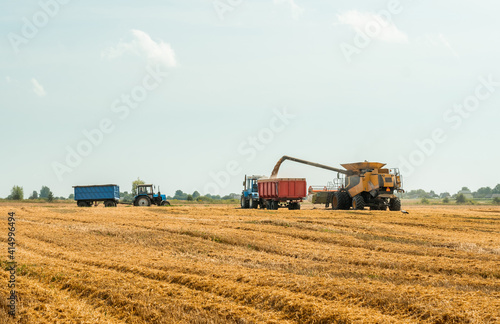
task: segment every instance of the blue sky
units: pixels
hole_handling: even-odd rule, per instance
[[[496,143],[499,137],[500,71],[498,63],[500,23],[496,17],[500,4],[493,1],[358,1],[248,0],[130,1],[80,1],[44,0],[40,1],[5,1],[0,4],[0,144],[4,152],[0,161],[0,198],[8,195],[13,185],[24,186],[25,196],[47,184],[57,196],[71,193],[73,185],[115,183],[127,191],[136,177],[161,186],[163,193],[172,194],[176,189],[224,194],[240,191],[244,174],[270,174],[276,161],[284,154],[334,166],[350,162],[369,160],[384,162],[403,171],[406,188],[455,192],[465,185],[472,189],[499,184],[500,177],[490,170],[500,158]],[[324,185],[336,174],[286,162],[280,176],[306,177],[309,184]],[[123,97],[135,97],[134,108],[124,108]],[[95,135],[93,143],[84,133]]]

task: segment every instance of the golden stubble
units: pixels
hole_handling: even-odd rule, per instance
[[[234,206],[199,206],[91,208],[78,208],[68,204],[32,204],[10,206],[5,203],[0,206],[0,219],[7,225],[7,212],[14,208],[17,214],[17,243],[19,315],[14,321],[6,314],[7,272],[0,273],[0,323],[336,323],[491,323],[500,322],[500,207],[411,207],[409,216],[396,212],[310,210],[290,211],[242,210]],[[3,265],[7,259],[7,236],[3,235],[0,241]]]

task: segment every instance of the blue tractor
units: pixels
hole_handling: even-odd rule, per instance
[[[149,206],[153,205],[162,206],[170,205],[170,202],[166,201],[166,196],[161,194],[160,191],[156,195],[153,189],[153,185],[148,184],[141,184],[137,185],[136,194],[133,205],[136,206]]]
[[[259,204],[258,180],[266,177],[262,176],[257,176],[245,176],[245,180],[243,183],[244,189],[241,196],[241,208],[247,209],[248,207],[253,209],[258,208]]]

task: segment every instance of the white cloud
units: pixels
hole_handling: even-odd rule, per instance
[[[370,33],[372,38],[391,43],[408,43],[408,37],[404,32],[400,31],[392,21],[389,21],[378,14],[369,12],[360,12],[355,10],[351,10],[337,16],[339,23],[350,26],[357,31],[355,32],[367,34]]]
[[[41,97],[45,96],[46,94],[46,92],[41,84],[34,78],[33,79],[32,77],[31,82],[33,86],[33,89],[34,93]]]
[[[161,64],[167,67],[173,67],[177,66],[177,63],[174,50],[172,48],[169,44],[162,41],[156,42],[145,32],[138,30],[131,30],[134,39],[130,42],[121,42],[115,47],[110,47],[103,51],[102,56],[111,59],[119,57],[126,53],[130,53],[147,58],[148,60],[157,64]]]
[[[296,4],[294,0],[273,0],[275,4],[285,4],[289,6],[290,6],[291,14],[293,19],[297,19],[303,14],[304,10],[303,8]]]

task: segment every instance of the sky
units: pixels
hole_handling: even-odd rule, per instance
[[[500,136],[500,86],[498,1],[441,0],[341,1],[269,0],[99,1],[55,0],[19,1],[11,0],[0,3],[0,148],[0,197],[6,197],[15,184],[23,187],[26,196],[46,185],[58,196],[69,196],[74,185],[118,184],[122,191],[130,191],[132,181],[138,178],[160,186],[162,192],[172,196],[176,189],[223,195],[241,191],[245,174],[269,175],[280,156],[287,155],[332,166],[366,160],[386,163],[389,168],[401,168],[405,190],[420,189],[454,193],[465,185],[474,190],[500,183],[500,176],[493,170],[500,159],[497,143]],[[305,177],[310,185],[327,185],[337,174],[285,161],[278,176],[283,177]]]

